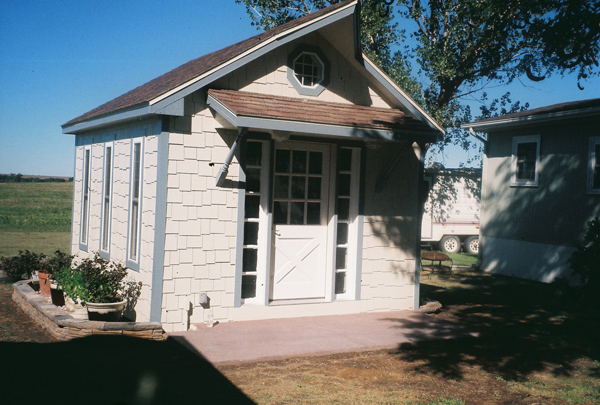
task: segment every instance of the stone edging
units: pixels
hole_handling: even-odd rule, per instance
[[[70,340],[74,338],[96,335],[122,335],[155,340],[163,340],[163,334],[162,325],[157,322],[109,322],[75,319],[64,310],[52,304],[50,298],[45,298],[36,293],[30,285],[30,280],[23,280],[13,284],[13,300],[35,321],[43,327],[52,335],[59,340]]]

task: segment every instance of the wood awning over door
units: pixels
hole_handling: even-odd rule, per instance
[[[437,142],[439,135],[439,131],[399,110],[319,101],[230,90],[219,90],[209,89],[207,103],[212,109],[233,127],[244,127],[256,129],[356,138],[407,141],[416,141],[428,143]]]

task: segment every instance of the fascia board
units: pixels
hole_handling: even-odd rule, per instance
[[[600,108],[596,107],[592,108],[551,113],[512,118],[496,120],[492,122],[472,123],[468,123],[461,125],[461,129],[470,129],[482,132],[488,131],[492,129],[503,128],[508,128],[527,125],[531,125],[543,122],[549,122],[573,118],[580,118],[589,116],[600,115]]]
[[[183,84],[151,101],[150,105],[165,100],[182,98],[204,87],[213,82],[279,47],[322,28],[354,14],[357,2],[353,2],[338,10],[333,14],[329,14],[308,22],[288,31],[283,32],[256,46],[227,62],[214,68],[208,72]]]
[[[325,124],[294,121],[266,118],[262,118],[242,116],[238,116],[225,106],[209,95],[206,103],[218,114],[235,127],[239,128],[243,127],[271,131],[278,131],[325,136],[379,140],[397,141],[414,140],[411,136],[418,136],[420,140],[428,142],[435,142],[436,135],[425,135],[421,133],[409,131],[399,133],[393,131]]]
[[[378,67],[364,54],[362,56],[362,65],[373,78],[380,84],[410,112],[415,118],[425,122],[432,128],[438,130],[441,134],[445,134],[445,130],[430,116],[409,96],[399,87]]]
[[[63,134],[74,134],[99,127],[110,125],[120,122],[143,117],[151,114],[151,107],[147,105],[143,105],[134,108],[94,119],[70,125],[63,125],[62,130]]]

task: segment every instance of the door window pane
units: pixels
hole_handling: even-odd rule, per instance
[[[341,220],[348,220],[349,218],[349,204],[350,200],[346,198],[339,198],[338,201],[338,219]]]
[[[347,148],[341,148],[339,153],[339,157],[338,168],[341,171],[350,171],[351,169],[352,157],[352,150]]]
[[[341,196],[350,196],[350,190],[351,178],[350,174],[339,174],[338,179],[338,195]]]
[[[306,173],[307,169],[307,152],[305,151],[293,151],[292,170],[293,173]]]
[[[256,222],[245,222],[244,227],[244,245],[257,245],[258,243],[258,232],[259,224]]]
[[[260,166],[262,159],[262,143],[258,142],[247,142],[247,153],[246,164],[249,166]]]
[[[304,202],[291,202],[290,219],[290,224],[295,225],[299,225],[304,223]]]
[[[276,151],[275,166],[275,171],[282,173],[289,173],[290,169],[290,150],[285,150],[279,149]]]
[[[318,203],[309,202],[308,204],[307,202],[307,224],[310,225],[316,225],[320,224],[320,215],[321,205],[322,204]]]
[[[346,223],[338,223],[337,230],[337,243],[341,245],[341,244],[345,244],[348,243],[348,224]]]
[[[255,272],[257,269],[257,249],[249,248],[243,248],[243,272]]]
[[[310,199],[320,199],[321,197],[321,178],[319,177],[310,177],[308,180],[308,191],[307,198]]]
[[[260,173],[261,173],[260,169],[256,169],[250,168],[251,169],[246,169],[246,191],[251,192],[260,192]]]
[[[279,199],[285,199],[289,198],[289,176],[276,175],[274,181],[274,198]]]
[[[322,163],[323,157],[321,152],[310,152],[309,155],[309,174],[322,174]]]
[[[273,220],[274,224],[286,224],[288,215],[288,202],[274,201],[273,206]]]
[[[297,176],[293,176],[292,179],[292,198],[297,199],[304,199],[305,197],[305,184],[306,178],[302,176],[303,177]]]
[[[260,200],[260,195],[247,195],[245,201],[245,218],[259,218]]]
[[[256,283],[257,277],[254,275],[242,275],[242,285],[241,298],[243,299],[250,298],[254,298],[256,295]]]

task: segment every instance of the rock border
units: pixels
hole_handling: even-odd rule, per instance
[[[64,310],[52,304],[50,298],[46,298],[34,291],[30,284],[32,280],[22,280],[13,284],[13,301],[35,321],[57,339],[63,341],[94,335],[122,335],[154,340],[164,340],[162,326],[159,322],[110,322],[75,319]]]

